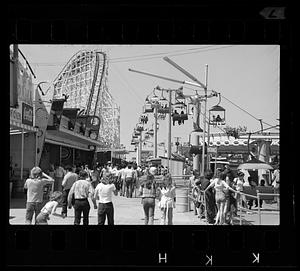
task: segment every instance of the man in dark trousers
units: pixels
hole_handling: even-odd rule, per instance
[[[207,222],[210,224],[213,224],[216,214],[217,207],[216,209],[215,197],[212,188],[208,189],[205,194],[206,208],[207,212],[206,214],[207,218]],[[204,177],[202,175],[200,178],[200,186],[202,191],[204,191],[210,184],[210,180],[211,180],[213,175],[212,171],[209,170],[205,172]]]
[[[78,175],[77,174],[73,172],[73,170],[71,166],[67,166],[66,168],[67,172],[63,179],[62,184],[63,189],[62,196],[62,213],[61,213],[63,217],[66,217],[67,215],[68,195],[70,190],[73,184],[77,181],[78,177]]]
[[[88,225],[89,223],[89,217],[90,205],[88,199],[88,197],[92,198],[94,193],[94,190],[89,180],[89,177],[87,172],[83,170],[79,172],[79,180],[76,181],[72,186],[69,193],[68,198],[68,208],[71,208],[72,204],[72,197],[74,193],[75,202],[74,204],[75,216],[74,225],[80,225],[81,217],[82,212],[83,214],[83,225]]]

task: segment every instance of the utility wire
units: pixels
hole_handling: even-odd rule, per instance
[[[116,66],[115,65],[115,69],[117,73],[119,76],[128,87],[128,89],[132,92],[134,96],[138,98],[142,103],[144,102],[140,96],[134,91],[134,89],[129,83],[126,78],[122,76],[122,75]]]
[[[225,46],[221,47],[213,48],[210,47],[214,47],[217,45],[211,45],[206,47],[198,48],[192,48],[183,50],[179,50],[171,52],[157,53],[141,55],[128,57],[112,58],[110,59],[110,63],[115,63],[128,62],[145,60],[152,59],[161,58],[162,55],[174,56],[190,54],[199,53],[208,51],[213,50],[219,50],[235,46],[233,45]],[[32,63],[32,65],[39,66],[61,66],[65,64],[61,62],[62,63]],[[174,52],[181,51],[188,51],[186,50],[190,50],[193,52],[186,52],[174,54]]]
[[[261,120],[257,118],[246,110],[234,103],[224,96],[220,94],[221,96],[233,105],[240,109],[241,110],[255,119],[259,121]],[[274,125],[276,126],[267,123],[263,121],[262,121],[263,123],[272,127],[273,127],[273,128],[278,126],[279,125]],[[187,87],[185,87],[185,88],[196,91],[197,90]]]
[[[125,60],[125,62],[132,59],[137,58],[153,56],[157,56],[158,59],[161,55],[167,55],[171,53],[180,52],[185,52],[191,50],[199,50],[212,47],[216,45],[211,45],[209,46],[204,47],[198,48],[200,47],[187,49],[181,50],[177,50],[170,52],[165,52],[157,53],[147,54],[132,56],[123,57],[113,58],[109,58],[109,61],[113,63],[116,62],[118,62],[118,60]],[[65,63],[49,63],[45,62],[47,63],[32,63],[32,64],[44,66],[51,66],[62,65]]]
[[[280,129],[276,127],[279,127],[279,125],[275,125],[273,126],[272,126],[268,128],[262,129],[264,130],[260,130],[253,132],[251,132],[251,134],[254,134],[262,132],[275,128]],[[247,133],[242,133],[239,135],[245,135],[249,134],[249,131],[248,133],[246,132]]]
[[[170,52],[165,52],[157,53],[147,54],[139,55],[128,57],[123,57],[113,58],[111,59],[112,61],[117,60],[127,59],[143,57],[154,56],[164,55],[172,53],[181,52],[183,52],[195,50],[199,50],[207,48],[213,47],[216,45],[211,45],[209,46],[200,47],[185,49],[177,50]]]
[[[166,53],[165,55],[172,56],[176,56],[190,54],[200,53],[212,50],[218,50],[223,49],[234,46],[232,45],[228,46],[218,48],[204,49],[202,50],[200,49],[196,51],[196,49],[194,52],[190,52],[174,54],[170,54]],[[138,61],[148,60],[153,59],[161,58],[161,56],[156,56],[154,57],[149,57],[133,59],[126,60],[114,61],[112,59],[111,63],[116,63]]]
[[[234,103],[224,96],[220,94],[222,97],[223,98],[225,99],[232,104],[244,112],[252,117],[258,121],[260,121],[260,119],[256,118],[256,117],[244,109]],[[274,126],[270,124],[263,121],[261,121],[265,124],[270,126]]]

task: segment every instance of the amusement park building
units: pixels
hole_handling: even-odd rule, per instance
[[[97,158],[97,149],[118,149],[120,145],[120,110],[109,91],[107,86],[108,64],[106,54],[98,51],[80,51],[72,57],[52,83],[41,84],[46,82],[39,82],[34,90],[30,73],[18,60],[17,53],[15,59],[11,50],[11,83],[10,134],[10,156],[14,174],[10,179],[14,184],[16,194],[20,194],[25,180],[28,176],[31,168],[37,164],[45,171],[49,170],[51,164],[59,163],[63,165],[70,165],[80,163],[88,163],[91,167]],[[115,150],[115,159],[120,157]]]

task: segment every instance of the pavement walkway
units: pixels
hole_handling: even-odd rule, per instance
[[[144,225],[144,214],[141,202],[141,198],[136,197],[130,198],[123,197],[118,195],[119,196],[113,196],[114,214],[115,225]],[[9,217],[9,223],[12,225],[21,225],[25,224],[25,199],[11,199]],[[173,225],[211,225],[206,223],[205,219],[201,219],[194,215],[194,211],[184,212],[179,212],[179,210],[175,208],[173,216]],[[276,209],[278,204],[264,204],[261,218],[261,225],[279,225],[279,213]],[[68,210],[68,216],[64,219],[57,216],[51,216],[50,220],[48,221],[49,225],[73,225],[74,221],[74,208]],[[242,212],[242,225],[258,225],[259,223],[257,209],[255,209],[251,212]],[[90,200],[91,210],[90,208],[89,223],[91,225],[97,225],[97,209],[94,209],[91,201]],[[158,208],[155,209],[154,225],[160,225],[160,212]],[[234,225],[240,225],[239,215],[238,217],[234,218]],[[61,207],[57,207],[57,213],[61,214]]]

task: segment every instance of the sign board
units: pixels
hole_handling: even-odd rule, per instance
[[[33,85],[31,76],[27,70],[27,69],[23,67],[21,63],[19,62],[17,82],[17,86],[18,96],[19,101],[21,101],[25,102],[30,105],[32,105],[33,101]]]
[[[207,149],[208,153],[217,153],[217,147],[208,147]]]
[[[45,139],[46,131],[48,125],[53,125],[53,121],[51,115],[51,110],[54,91],[54,88],[52,84],[48,84],[47,86],[47,90],[43,96],[41,96],[42,94],[38,88],[35,89],[35,99],[34,103],[35,113],[35,123],[34,125],[38,127],[39,131],[37,135],[37,165],[39,165],[41,157]]]
[[[20,106],[16,108],[10,108],[10,120],[12,120],[19,123],[22,123],[22,111]]]
[[[23,102],[22,105],[22,123],[30,126],[33,126],[33,107]]]

